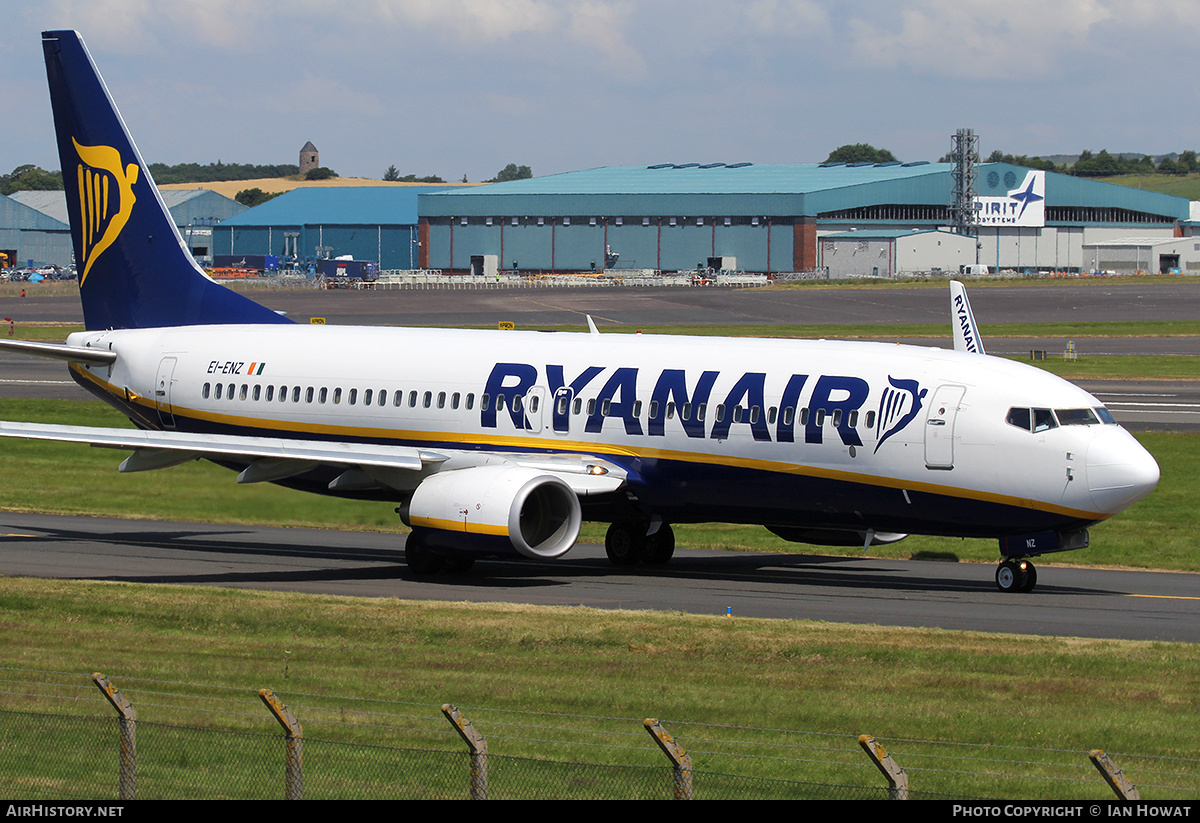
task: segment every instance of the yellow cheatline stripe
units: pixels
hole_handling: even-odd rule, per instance
[[[1200,596],[1174,596],[1160,595],[1138,594],[1127,594],[1126,596],[1132,597],[1152,599],[1190,600],[1200,600]]]
[[[508,530],[506,526],[475,523],[466,523],[462,521],[424,517],[411,517],[411,525],[416,526],[447,531],[502,536],[508,536]]]
[[[262,430],[265,436],[275,436],[280,432],[287,432],[425,442],[449,448],[456,446],[484,446],[497,449],[527,449],[664,460],[759,470],[779,474],[797,475],[974,500],[1064,515],[1084,520],[1105,520],[1113,515],[1066,507],[1046,502],[983,491],[835,469],[830,469],[778,461],[640,447],[631,447],[570,440],[448,432],[370,428],[269,420],[189,409],[172,404],[172,414],[209,422]],[[69,367],[124,404],[124,391],[73,363]],[[152,400],[131,393],[131,401],[155,413],[156,407]]]

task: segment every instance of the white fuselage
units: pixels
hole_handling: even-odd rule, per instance
[[[721,521],[984,536],[1084,525],[1110,516],[1147,494],[1159,477],[1156,463],[1127,432],[1114,424],[1060,425],[1035,431],[1006,422],[1011,409],[1094,410],[1103,406],[1094,396],[1044,371],[1000,359],[933,348],[855,342],[295,325],[198,327],[77,333],[68,343],[113,349],[119,356],[114,366],[72,367],[78,381],[122,408],[143,427],[398,444],[451,451],[593,454],[621,465],[630,475],[625,504],[676,522]]]

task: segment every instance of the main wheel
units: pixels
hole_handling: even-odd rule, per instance
[[[430,550],[421,536],[415,532],[411,532],[406,539],[404,551],[406,564],[411,572],[416,575],[427,575],[434,574],[442,568],[445,557]]]
[[[641,524],[627,523],[612,523],[606,533],[605,546],[607,556],[614,565],[621,566],[627,566],[637,564],[644,556],[646,545],[645,528]]]
[[[646,546],[643,561],[649,565],[663,565],[671,561],[675,548],[675,537],[672,527],[667,523],[662,523],[655,533],[646,537]]]
[[[451,574],[464,574],[472,569],[476,559],[472,557],[447,557],[444,561],[444,567],[445,571]]]

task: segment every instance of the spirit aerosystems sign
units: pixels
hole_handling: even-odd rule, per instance
[[[1029,170],[1020,185],[1008,191],[1008,196],[980,196],[975,198],[975,215],[978,226],[990,226],[1041,227],[1045,226],[1045,171]]]

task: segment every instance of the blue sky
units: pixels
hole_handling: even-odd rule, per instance
[[[981,150],[1033,154],[1075,153],[1082,149],[1158,153],[1200,148],[1200,4],[1190,0],[1006,0],[915,0],[911,2],[767,0],[744,2],[476,0],[204,0],[0,0],[0,94],[4,119],[0,172],[27,162],[58,169],[40,43],[42,29],[71,28],[81,31],[147,162],[294,162],[304,141],[314,141],[324,163],[346,176],[380,177],[390,163],[404,173],[485,180],[509,162],[531,166],[536,175],[600,166],[667,162],[818,163],[839,144],[865,142],[890,149],[902,160],[936,159],[948,151],[954,129],[971,126],[980,136]]]

